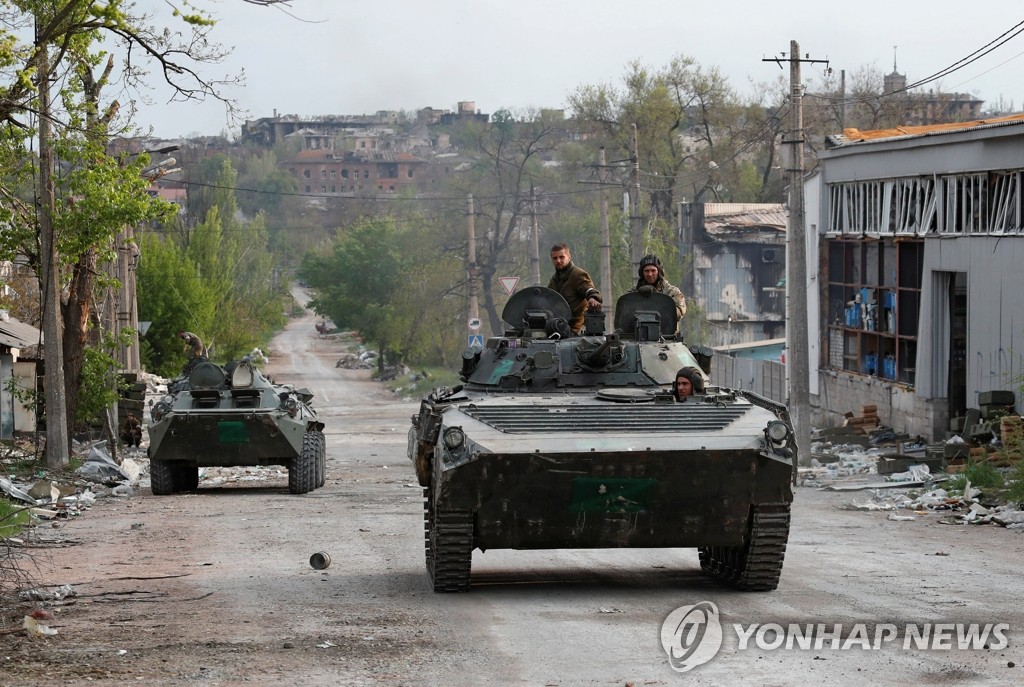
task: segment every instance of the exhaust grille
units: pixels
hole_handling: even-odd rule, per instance
[[[459,407],[463,413],[500,431],[514,434],[548,432],[636,432],[659,433],[713,432],[722,430],[751,409],[748,405],[721,405],[688,403],[683,404],[627,404],[556,406],[505,406],[465,404]]]

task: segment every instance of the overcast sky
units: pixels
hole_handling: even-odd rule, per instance
[[[215,77],[245,69],[247,85],[229,91],[252,118],[281,115],[370,114],[378,110],[416,110],[426,106],[453,109],[458,101],[474,101],[479,110],[565,107],[567,95],[583,84],[620,83],[628,62],[636,60],[656,70],[681,53],[693,57],[703,66],[718,66],[735,88],[747,93],[749,81],[771,81],[784,72],[762,59],[788,50],[792,39],[813,59],[829,59],[832,69],[851,72],[868,65],[888,74],[894,61],[910,82],[930,76],[974,53],[1024,20],[1024,0],[990,2],[861,0],[855,3],[826,3],[814,0],[700,2],[676,0],[292,0],[287,8],[260,7],[237,0],[192,0],[219,20],[210,37],[236,49],[226,62],[203,71]],[[940,81],[943,90],[970,93],[992,104],[1001,99],[1024,111],[1024,38],[1024,33]],[[153,91],[154,106],[141,106],[138,123],[164,138],[229,132],[222,104],[167,104],[168,93]],[[164,13],[166,0],[139,0],[138,7]],[[805,82],[822,66],[804,65]]]

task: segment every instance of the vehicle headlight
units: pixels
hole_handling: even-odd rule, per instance
[[[453,451],[462,446],[465,440],[465,434],[460,428],[452,427],[445,430],[443,436],[443,440],[446,447],[449,451]]]
[[[151,411],[151,416],[154,422],[159,422],[171,409],[171,405],[163,400],[154,405]]]
[[[792,435],[791,430],[788,424],[779,420],[773,420],[768,423],[764,432],[772,446],[776,448],[781,448],[787,445],[791,439]]]
[[[294,397],[288,397],[282,401],[281,408],[287,412],[290,417],[295,417],[299,409],[299,403]]]

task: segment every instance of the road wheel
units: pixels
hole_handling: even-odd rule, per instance
[[[169,495],[175,493],[175,471],[173,466],[170,461],[163,460],[151,459],[150,464],[151,490],[154,495]]]
[[[746,541],[739,546],[727,547],[716,546],[699,548],[699,555],[702,571],[744,591],[771,591],[777,588],[784,560],[790,526],[790,503],[752,505],[748,522]]]
[[[304,436],[300,454],[289,461],[288,472],[289,491],[294,494],[308,493],[316,488],[317,474],[317,445],[316,432],[307,431]]]

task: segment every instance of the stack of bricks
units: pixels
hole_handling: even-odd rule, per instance
[[[1002,449],[992,452],[989,456],[989,462],[994,465],[1004,467],[1012,465],[1021,460],[1024,455],[1024,424],[1021,417],[1016,415],[1000,417],[1000,436],[1002,445]]]
[[[847,413],[843,426],[852,428],[856,432],[866,434],[879,427],[880,423],[877,413],[877,405],[862,405],[860,416],[854,416],[853,413]]]

